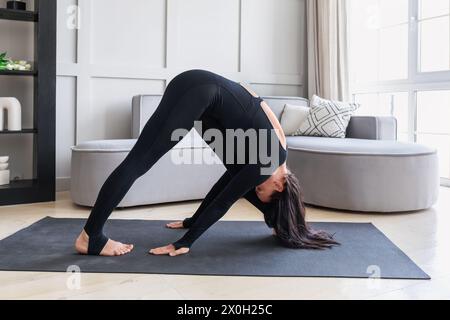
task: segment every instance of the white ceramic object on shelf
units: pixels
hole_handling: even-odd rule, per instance
[[[5,185],[11,184],[10,183],[10,171],[8,170],[0,170],[0,186]]]
[[[11,97],[0,97],[0,131],[5,130],[4,125],[4,120],[3,118],[5,111],[7,115],[7,129],[10,131],[21,131],[22,129],[21,120],[22,122],[22,110],[21,105],[17,98]]]
[[[7,185],[10,183],[10,171],[8,170],[9,164],[8,165],[9,157],[7,156],[0,156],[0,186]]]

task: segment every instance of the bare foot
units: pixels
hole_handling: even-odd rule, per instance
[[[99,256],[106,256],[110,257],[115,256],[121,256],[130,253],[133,249],[134,246],[130,244],[123,244],[119,242],[114,241],[110,239],[105,246],[101,252]],[[77,252],[81,254],[86,255],[88,252],[89,237],[84,230],[77,239],[75,243],[75,248]]]
[[[176,221],[178,222],[173,222],[166,225],[167,228],[172,229],[184,229],[183,221]]]

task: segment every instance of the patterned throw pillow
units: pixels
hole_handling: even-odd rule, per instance
[[[294,134],[296,136],[314,136],[321,137],[342,138],[346,138],[346,131],[353,113],[361,106],[359,104],[334,101],[323,99],[317,96],[313,96],[311,103],[311,109],[307,118],[300,127]]]

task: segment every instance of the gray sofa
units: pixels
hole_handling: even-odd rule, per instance
[[[414,211],[429,208],[436,202],[439,188],[438,162],[436,151],[420,145],[396,142],[397,129],[395,117],[352,117],[345,139],[334,139],[311,137],[288,137],[289,158],[288,165],[299,178],[304,189],[305,201],[309,204],[339,209],[363,212],[391,212]],[[119,205],[123,207],[190,200],[202,199],[225,170],[215,154],[194,130],[190,134],[156,164],[154,168],[138,180]],[[132,109],[132,139],[124,140],[108,140],[84,142],[72,148],[72,162],[71,195],[74,202],[79,205],[92,206],[104,181],[126,156],[133,146],[143,127],[157,107],[161,99],[162,95],[141,95],[133,98]],[[285,104],[308,105],[308,100],[296,97],[263,97],[280,119]],[[176,164],[172,161],[172,156],[181,154],[187,156],[201,156],[215,165],[192,164],[188,165]]]

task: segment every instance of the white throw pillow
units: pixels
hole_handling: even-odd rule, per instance
[[[290,136],[294,134],[300,127],[302,123],[306,120],[310,112],[310,108],[305,106],[298,106],[294,105],[286,104],[282,113],[281,120],[280,122],[283,130],[286,136]]]
[[[348,125],[353,114],[360,106],[360,104],[334,101],[323,99],[317,96],[314,96],[311,102],[311,107],[310,112],[307,118],[296,132],[294,135],[326,137],[337,138],[345,138]]]

